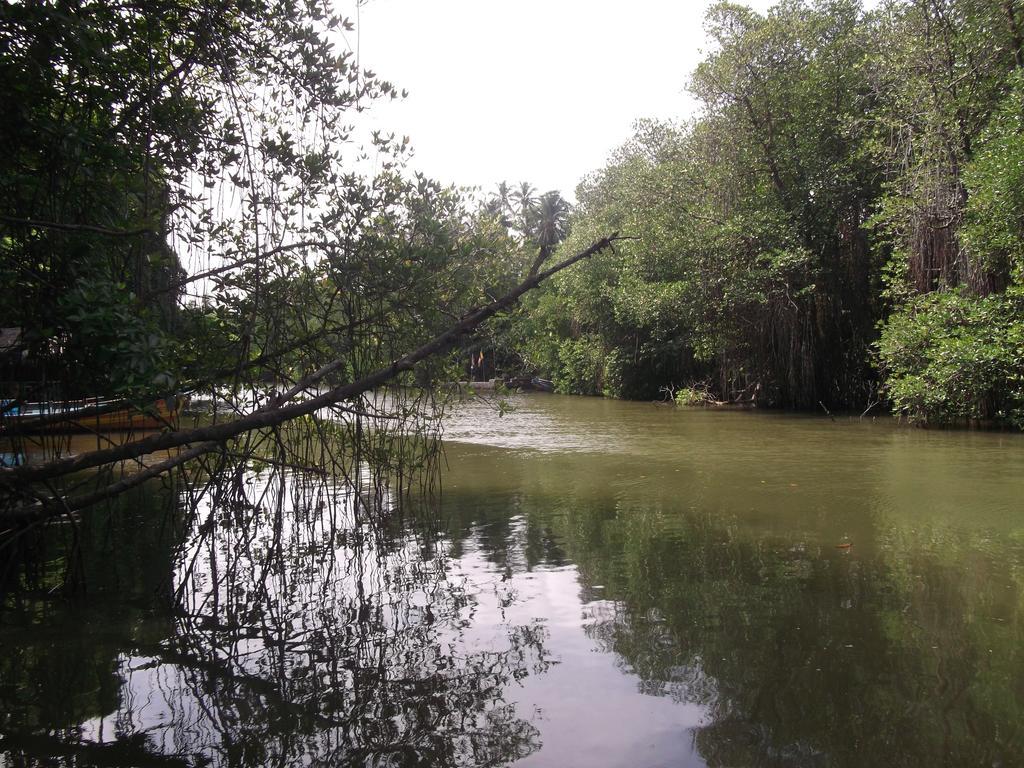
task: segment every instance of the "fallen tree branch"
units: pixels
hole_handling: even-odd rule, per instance
[[[69,514],[88,507],[138,486],[147,481],[165,474],[181,464],[217,449],[221,443],[211,441],[194,446],[163,461],[131,474],[94,492],[69,498],[59,496],[5,512],[0,512],[0,518],[6,523],[28,524],[41,522],[61,514]]]
[[[44,518],[84,508],[166,472],[189,459],[210,451],[226,441],[250,431],[276,426],[376,388],[404,372],[411,371],[419,362],[453,347],[458,340],[501,311],[511,306],[523,295],[548,278],[576,263],[612,246],[619,237],[617,232],[543,271],[529,274],[518,286],[500,298],[467,314],[457,323],[410,353],[356,381],[341,385],[310,399],[288,404],[282,397],[245,416],[227,422],[185,430],[165,432],[110,448],[97,450],[40,464],[0,469],[0,486],[10,498],[20,497],[19,489],[30,484],[64,476],[75,472],[137,458],[155,452],[193,445],[186,451],[96,492],[79,498],[54,500],[54,504],[35,504],[0,511],[0,520]],[[316,383],[339,365],[328,364],[304,379],[287,393],[292,396]]]

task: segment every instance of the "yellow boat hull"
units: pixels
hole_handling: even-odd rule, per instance
[[[105,409],[103,401],[80,401],[39,406],[27,406],[15,415],[8,415],[4,420],[7,432],[24,434],[85,432],[90,433],[115,432],[172,428],[176,426],[180,403],[178,398],[168,398],[158,401],[144,410],[129,408]]]

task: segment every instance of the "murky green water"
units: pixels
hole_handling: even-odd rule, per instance
[[[538,395],[519,397],[516,412],[501,418],[482,404],[465,407],[449,424],[448,467],[439,514],[372,515],[387,501],[270,475],[246,476],[212,503],[154,488],[123,503],[120,513],[82,521],[82,562],[71,564],[87,591],[72,600],[46,594],[69,565],[61,555],[73,532],[57,531],[25,581],[32,590],[8,601],[0,617],[0,764],[160,765],[863,766],[1024,766],[1024,437],[1010,435],[912,430],[887,423],[726,412],[681,411],[650,405]]]

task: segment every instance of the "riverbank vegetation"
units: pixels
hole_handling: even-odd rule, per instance
[[[529,363],[550,375],[564,392],[656,399],[663,387],[709,389],[717,400],[792,408],[864,409],[881,400],[915,421],[989,420],[1024,426],[1024,317],[1021,313],[1024,223],[1021,61],[1024,14],[1018,3],[945,0],[882,3],[869,13],[851,0],[825,2],[781,2],[763,16],[740,5],[720,2],[706,16],[713,51],[692,75],[691,90],[702,107],[699,118],[680,124],[641,122],[633,139],[581,185],[568,249],[608,227],[636,236],[535,295],[522,319],[517,348]]]

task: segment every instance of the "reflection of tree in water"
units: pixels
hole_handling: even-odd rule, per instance
[[[569,523],[566,530],[595,534],[587,541],[576,539],[570,548],[586,582],[610,585],[603,610],[596,611],[587,631],[605,650],[616,653],[625,669],[639,676],[641,692],[707,705],[710,719],[694,736],[701,755],[711,765],[830,765],[991,764],[1009,765],[1024,748],[1022,693],[1011,672],[1021,667],[1020,588],[992,570],[980,572],[969,561],[980,543],[960,539],[962,532],[945,532],[939,552],[915,555],[896,529],[881,531],[888,556],[863,557],[800,542],[747,537],[718,517],[693,514],[667,528],[653,509],[635,509],[611,538],[600,526]],[[993,613],[1007,617],[993,623]],[[592,509],[582,514],[606,515]]]
[[[694,731],[696,746],[709,765],[1012,765],[1024,754],[1024,693],[1018,671],[1024,666],[1023,582],[1012,564],[1021,562],[1019,542],[949,529],[907,530],[876,519],[849,553],[800,535],[787,539],[746,527],[728,514],[681,510],[676,501],[644,498],[634,502],[550,491],[516,499],[520,529],[501,519],[497,507],[487,523],[487,559],[500,564],[525,550],[528,569],[546,563],[545,548],[523,548],[522,541],[555,540],[555,564],[570,560],[579,568],[585,630],[601,650],[614,654],[624,673],[636,675],[639,692],[703,706],[706,723]]]
[[[392,765],[490,765],[507,763],[538,748],[537,731],[502,700],[505,687],[516,679],[547,668],[540,625],[509,627],[506,642],[481,650],[470,648],[463,636],[475,606],[470,590],[448,576],[447,545],[387,514],[390,501],[383,493],[374,496],[276,471],[240,476],[185,499],[186,536],[173,564],[174,618],[119,654],[120,633],[78,663],[101,668],[96,678],[119,681],[116,695],[107,694],[64,715],[65,728],[40,737],[40,726],[50,725],[49,714],[3,723],[1,748],[13,755],[103,755],[114,764],[140,764],[139,755],[175,757],[192,764],[235,765],[355,764]],[[3,668],[1,682],[34,685],[38,667],[29,672]]]

